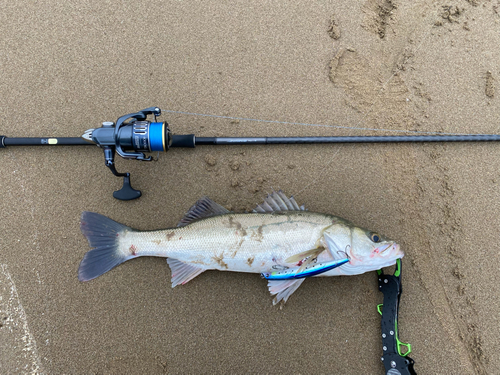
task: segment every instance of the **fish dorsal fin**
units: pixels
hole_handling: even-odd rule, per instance
[[[223,215],[231,212],[225,208],[207,197],[203,197],[196,202],[188,211],[178,224],[177,227],[181,227],[187,225],[196,220],[214,216]]]
[[[273,212],[286,211],[303,211],[305,210],[304,206],[299,206],[296,202],[293,196],[289,198],[284,194],[282,190],[274,191],[265,198],[263,203],[258,205],[253,211],[259,213]]]

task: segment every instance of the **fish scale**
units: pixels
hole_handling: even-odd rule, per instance
[[[291,212],[284,214],[230,214],[209,218],[195,222],[186,227],[148,232],[139,232],[131,231],[122,236],[120,240],[120,249],[123,254],[131,255],[130,247],[135,246],[135,256],[150,256],[171,257],[186,263],[193,263],[205,269],[229,270],[239,272],[250,272],[261,273],[270,269],[275,265],[289,267],[295,265],[284,261],[290,256],[317,247],[323,231],[332,224],[334,219],[332,216],[306,212]],[[263,229],[259,236],[259,228]]]

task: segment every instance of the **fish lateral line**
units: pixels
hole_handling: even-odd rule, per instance
[[[299,268],[289,269],[282,271],[277,271],[266,273],[261,274],[262,277],[268,280],[288,280],[305,278],[315,276],[321,274],[330,270],[341,266],[344,264],[349,262],[349,258],[344,258],[346,259],[337,260],[330,262],[316,264],[305,269],[299,272]]]

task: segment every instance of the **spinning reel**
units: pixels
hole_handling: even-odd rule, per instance
[[[123,200],[131,200],[141,197],[141,191],[132,188],[130,181],[130,173],[119,173],[116,169],[114,161],[115,152],[120,156],[126,159],[132,159],[144,161],[152,161],[151,155],[147,157],[143,152],[168,151],[172,141],[170,130],[166,122],[157,122],[157,117],[161,115],[161,110],[157,107],[150,107],[138,112],[125,115],[119,118],[116,122],[103,122],[101,128],[89,129],[82,135],[83,139],[94,143],[104,150],[105,164],[116,177],[123,177],[123,187],[119,190],[114,192],[113,195],[116,199]],[[154,122],[147,120],[148,115],[154,115]]]

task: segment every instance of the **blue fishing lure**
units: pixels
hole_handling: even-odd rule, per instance
[[[267,273],[261,273],[262,277],[268,280],[286,280],[299,279],[318,275],[325,272],[338,267],[350,261],[347,257],[346,259],[337,260],[330,262],[314,264],[314,265],[307,267],[303,270],[298,273],[299,267],[295,268],[288,269],[280,271],[275,271]]]

